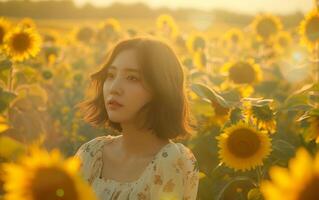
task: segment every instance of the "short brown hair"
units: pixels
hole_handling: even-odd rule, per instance
[[[178,138],[187,138],[193,135],[191,123],[196,121],[191,117],[185,84],[185,76],[182,65],[173,49],[167,43],[155,38],[147,37],[134,37],[136,38],[126,39],[119,42],[112,48],[101,68],[96,72],[90,75],[91,81],[91,85],[94,89],[93,98],[81,102],[76,107],[80,108],[83,114],[83,120],[96,127],[104,126],[104,128],[109,127],[118,131],[122,131],[120,124],[110,121],[108,118],[103,95],[103,85],[106,77],[106,73],[109,66],[120,52],[124,50],[131,49],[136,50],[138,61],[140,65],[143,79],[150,89],[154,98],[139,111],[146,111],[146,118],[143,126],[152,129],[159,138],[171,139]]]

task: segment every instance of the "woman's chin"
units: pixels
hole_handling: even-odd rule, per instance
[[[123,120],[115,117],[109,117],[109,120],[114,123],[122,123]]]
[[[108,117],[111,122],[117,123],[121,123],[125,122],[126,119],[123,118],[123,116],[120,116],[109,114]]]

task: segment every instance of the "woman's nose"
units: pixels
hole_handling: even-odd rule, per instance
[[[122,84],[120,78],[115,78],[112,82],[110,88],[110,93],[113,94],[122,94],[123,92]]]

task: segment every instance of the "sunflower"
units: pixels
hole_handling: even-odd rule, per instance
[[[99,42],[101,41],[99,40],[107,40],[116,38],[118,34],[119,34],[121,30],[121,26],[119,21],[113,18],[108,18],[106,21],[99,24],[99,27],[96,35]]]
[[[58,150],[54,150],[50,152],[47,152],[39,148],[35,148],[33,147],[29,155],[25,155],[18,163],[5,163],[2,167],[5,175],[3,176],[5,193],[4,200],[41,200],[45,199],[50,200],[58,200],[66,199],[79,200],[96,199],[94,193],[86,182],[78,174],[78,170],[80,166],[80,163],[78,159],[74,157],[64,160]]]
[[[200,51],[200,50],[198,51],[193,54],[193,58],[195,66],[199,69],[202,70],[206,68],[207,63],[207,59],[206,55],[204,51]]]
[[[279,18],[273,15],[269,14],[261,14],[263,15],[258,15],[254,20],[252,24],[254,31],[257,36],[258,39],[263,41],[267,41],[277,34],[282,28],[282,24]]]
[[[51,30],[47,31],[43,34],[43,42],[46,43],[51,43],[53,44],[58,42],[58,36],[59,38],[58,32]]]
[[[116,32],[120,32],[121,30],[121,26],[119,21],[113,18],[109,18],[103,23],[102,24],[102,28],[106,31]]]
[[[4,40],[4,38],[9,29],[10,25],[10,23],[6,20],[4,18],[0,18],[0,46],[3,44]]]
[[[241,60],[233,62],[229,62],[224,65],[221,69],[221,72],[227,75],[229,80],[234,83],[237,84],[248,84],[250,85],[256,83],[260,81],[262,77],[262,73],[260,68],[258,64],[255,63],[253,59],[248,59],[246,60]]]
[[[34,21],[30,18],[23,18],[18,24],[18,26],[20,26],[24,28],[36,28],[36,25]]]
[[[270,154],[271,150],[271,139],[266,132],[260,131],[253,126],[242,121],[239,122],[229,127],[225,128],[221,135],[217,136],[219,151],[219,157],[223,163],[227,166],[234,169],[235,171],[239,170],[243,171],[253,169],[257,166],[263,165],[263,160]]]
[[[240,46],[243,42],[244,38],[244,36],[241,30],[236,28],[233,28],[229,30],[223,35],[222,41],[222,45],[227,48],[231,48],[236,46]]]
[[[178,29],[174,19],[173,18],[173,17],[167,14],[163,14],[159,16],[158,16],[156,20],[156,23],[158,30],[162,31],[169,36],[173,36],[173,37],[177,36],[178,32]]]
[[[317,10],[313,10],[307,14],[305,18],[301,23],[299,28],[299,32],[301,36],[301,43],[306,46],[310,49],[313,49],[319,42],[319,11]]]
[[[188,38],[186,42],[186,45],[189,51],[189,52],[194,53],[200,50],[203,51],[206,47],[207,44],[206,39],[203,34],[199,33],[192,33]]]
[[[81,42],[85,43],[89,43],[92,39],[94,35],[94,30],[90,27],[84,26],[86,27],[82,27],[77,31],[76,36],[77,40],[79,40]]]
[[[285,52],[289,51],[292,43],[292,37],[290,33],[285,31],[280,31],[275,38],[274,44],[275,42],[275,48],[277,52],[281,54]]]
[[[281,199],[290,200],[315,200],[319,199],[319,151],[316,155],[314,160],[304,148],[298,149],[294,158],[289,161],[288,168],[285,168],[277,166],[273,166],[269,171],[269,173],[271,180],[266,180],[262,181],[260,188],[266,200],[283,200]]]
[[[301,127],[304,130],[302,134],[306,142],[309,142],[315,140],[316,143],[319,144],[319,108],[312,108],[304,113],[301,117],[299,117],[296,121],[300,123]]]
[[[6,52],[13,60],[18,61],[22,61],[29,58],[30,56],[34,57],[35,56],[39,53],[41,44],[41,38],[39,34],[34,30],[36,29],[17,27],[11,31],[5,36],[4,41],[4,47]]]
[[[175,37],[173,42],[175,43],[173,44],[176,48],[177,53],[180,55],[182,55],[187,54],[186,41],[186,40],[182,34],[178,33]]]
[[[275,133],[276,129],[276,123],[274,109],[274,105],[273,103],[265,105],[252,105],[251,101],[249,104],[248,101],[245,105],[246,108],[245,109],[246,117],[250,119],[253,119],[259,129],[263,129],[266,130],[271,133]]]

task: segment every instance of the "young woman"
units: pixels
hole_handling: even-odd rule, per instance
[[[94,126],[103,126],[115,129],[119,133],[116,137],[110,135],[97,137],[83,144],[75,155],[81,159],[81,173],[101,200],[109,200],[113,199],[122,200],[132,199],[141,200],[196,200],[199,180],[197,162],[191,150],[181,143],[173,142],[172,139],[187,138],[192,135],[191,123],[185,85],[185,77],[181,64],[173,50],[165,43],[159,40],[145,37],[139,37],[120,41],[112,50],[100,70],[91,75],[92,83],[94,90],[94,97],[83,102],[78,105],[84,113],[84,120]]]

